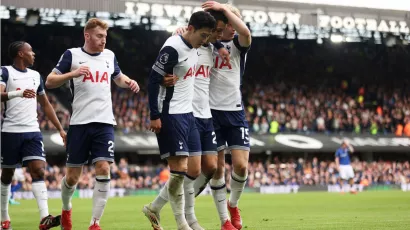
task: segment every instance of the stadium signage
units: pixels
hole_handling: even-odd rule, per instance
[[[364,18],[360,18],[346,17],[323,15],[319,15],[318,19],[318,27],[322,28],[326,28],[331,27],[337,29],[354,29],[370,31],[386,32],[397,33],[402,33],[409,34],[409,28],[406,22],[402,21],[383,20],[377,21],[376,19]]]
[[[274,135],[258,135],[252,134],[250,139],[251,153],[286,152],[334,152],[345,139],[349,141],[357,151],[362,151],[387,153],[396,152],[409,153],[410,141],[410,137],[397,137],[393,135],[383,135],[379,136],[369,135],[347,135],[343,136],[335,134],[334,135],[316,134],[307,135],[282,133]],[[158,154],[158,149],[157,140],[154,134],[149,132],[142,132],[133,134],[121,135],[116,136],[115,150],[117,153],[124,152],[136,152],[140,154]],[[48,154],[63,154],[65,151],[62,140],[58,133],[43,132],[45,149]]]
[[[125,2],[125,13],[129,15],[148,16],[158,17],[175,18],[180,18],[189,19],[192,13],[202,10],[202,7],[162,4],[153,4],[151,5],[147,3]],[[275,24],[280,24],[299,25],[301,15],[297,13],[283,12],[269,12],[258,10],[259,11],[251,10],[242,10],[243,20],[246,22],[264,24],[268,22]]]

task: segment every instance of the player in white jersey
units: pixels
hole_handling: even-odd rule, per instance
[[[194,197],[200,194],[214,175],[217,167],[217,146],[215,134],[212,121],[212,117],[209,102],[210,71],[213,66],[213,51],[217,49],[220,55],[229,59],[229,52],[225,49],[221,43],[217,43],[217,40],[221,38],[223,32],[226,27],[228,20],[222,12],[211,10],[209,12],[216,20],[216,26],[211,35],[206,43],[197,49],[198,53],[198,58],[197,69],[195,75],[193,106],[193,113],[200,136],[202,156],[198,159],[197,155],[188,157],[188,169],[187,176],[184,181],[185,207],[185,216],[190,227],[195,230],[199,230],[203,229],[198,223],[194,210],[195,201]],[[236,230],[231,223],[229,218],[227,209],[226,198],[213,196],[221,220],[221,230]],[[165,193],[164,196],[154,201],[151,206],[156,207],[156,212],[162,209],[168,199]],[[168,87],[174,86],[174,75],[165,75],[163,84]],[[180,35],[187,31],[187,27],[181,27],[176,30],[175,35]],[[212,185],[215,182],[211,181],[211,186],[212,191],[221,189],[225,189],[225,184],[216,187]],[[150,217],[155,219],[156,215],[150,215]],[[146,210],[151,210],[149,206]]]
[[[150,127],[157,135],[161,158],[167,159],[171,172],[170,178],[161,190],[159,195],[155,200],[162,200],[165,204],[169,199],[177,224],[179,230],[189,230],[193,229],[188,225],[184,212],[184,178],[193,182],[192,178],[187,174],[188,168],[188,156],[194,157],[200,160],[201,150],[201,144],[193,113],[192,101],[194,92],[194,79],[198,60],[197,49],[206,42],[215,26],[216,22],[214,18],[208,13],[201,11],[193,13],[189,21],[188,30],[183,34],[179,36],[171,36],[162,47],[150,74],[148,87],[151,123]],[[145,205],[143,211],[155,229],[162,229],[159,222],[159,214],[160,208],[150,205]],[[162,85],[165,74],[173,74],[179,78],[174,87],[166,87]],[[188,195],[194,198],[194,192]],[[159,202],[155,201],[151,204],[156,204]],[[169,197],[164,200],[163,197]]]
[[[9,45],[9,54],[13,61],[13,66],[1,66],[0,77],[1,102],[5,103],[4,120],[2,124],[1,137],[2,144],[1,149],[1,229],[11,229],[10,217],[8,211],[8,200],[10,193],[11,182],[16,168],[21,166],[28,167],[32,180],[32,191],[37,201],[38,208],[40,213],[40,221],[39,230],[49,229],[60,225],[60,216],[52,217],[48,211],[48,197],[46,185],[44,180],[46,155],[44,148],[42,135],[39,126],[37,118],[37,101],[39,102],[46,115],[58,130],[65,143],[66,134],[59,121],[52,106],[48,100],[44,90],[43,80],[38,72],[27,68],[33,65],[35,56],[31,46],[27,43],[22,41],[17,41]]]
[[[65,51],[57,65],[47,78],[46,86],[50,88],[60,87],[69,80],[73,98],[73,112],[67,137],[67,172],[62,181],[62,201],[63,205],[61,225],[64,230],[73,230],[71,218],[72,207],[71,200],[82,171],[82,167],[90,161],[95,166],[96,178],[94,189],[92,215],[89,230],[101,230],[99,223],[109,196],[110,186],[110,163],[114,162],[114,126],[116,122],[113,114],[111,94],[111,78],[120,88],[129,88],[136,93],[140,90],[138,84],[122,73],[119,67],[114,53],[105,48],[108,25],[100,19],[92,18],[86,24],[84,30],[85,45],[81,48],[73,48]]]
[[[242,221],[238,207],[238,202],[246,183],[248,173],[247,170],[250,146],[250,141],[248,131],[248,123],[245,116],[240,89],[247,53],[250,48],[251,42],[251,33],[244,22],[240,19],[241,17],[239,10],[228,4],[223,5],[217,2],[209,1],[202,5],[205,11],[211,9],[224,12],[229,21],[229,23],[225,30],[221,41],[224,46],[230,53],[230,63],[225,62],[216,52],[214,68],[211,71],[210,94],[210,103],[218,147],[218,169],[213,178],[220,181],[221,185],[223,183],[225,160],[224,154],[226,149],[231,152],[233,168],[230,183],[231,191],[229,201],[227,206],[231,216],[232,224],[238,229],[242,229]],[[225,193],[221,196],[226,196],[226,190],[219,190],[218,193]]]

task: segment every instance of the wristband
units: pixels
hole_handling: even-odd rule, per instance
[[[23,97],[23,95],[24,91],[20,90],[21,91],[14,91],[8,92],[8,98],[9,100],[15,98],[19,97]]]

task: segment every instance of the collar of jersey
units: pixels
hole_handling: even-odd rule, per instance
[[[100,52],[92,54],[87,52],[82,46],[81,49],[84,53],[85,53],[91,56],[97,56],[101,54]]]
[[[185,40],[182,36],[181,34],[180,37],[185,44],[191,49],[193,48],[191,44],[189,43],[187,43],[189,42]]]
[[[19,69],[13,65],[11,66],[16,70],[20,72],[25,73],[27,72],[27,69],[22,70],[20,69]]]
[[[224,42],[224,43],[232,41],[233,40],[220,40],[220,42]]]

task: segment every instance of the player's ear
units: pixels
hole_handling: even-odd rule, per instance
[[[195,27],[191,25],[188,26],[188,31],[191,32],[195,32]]]

